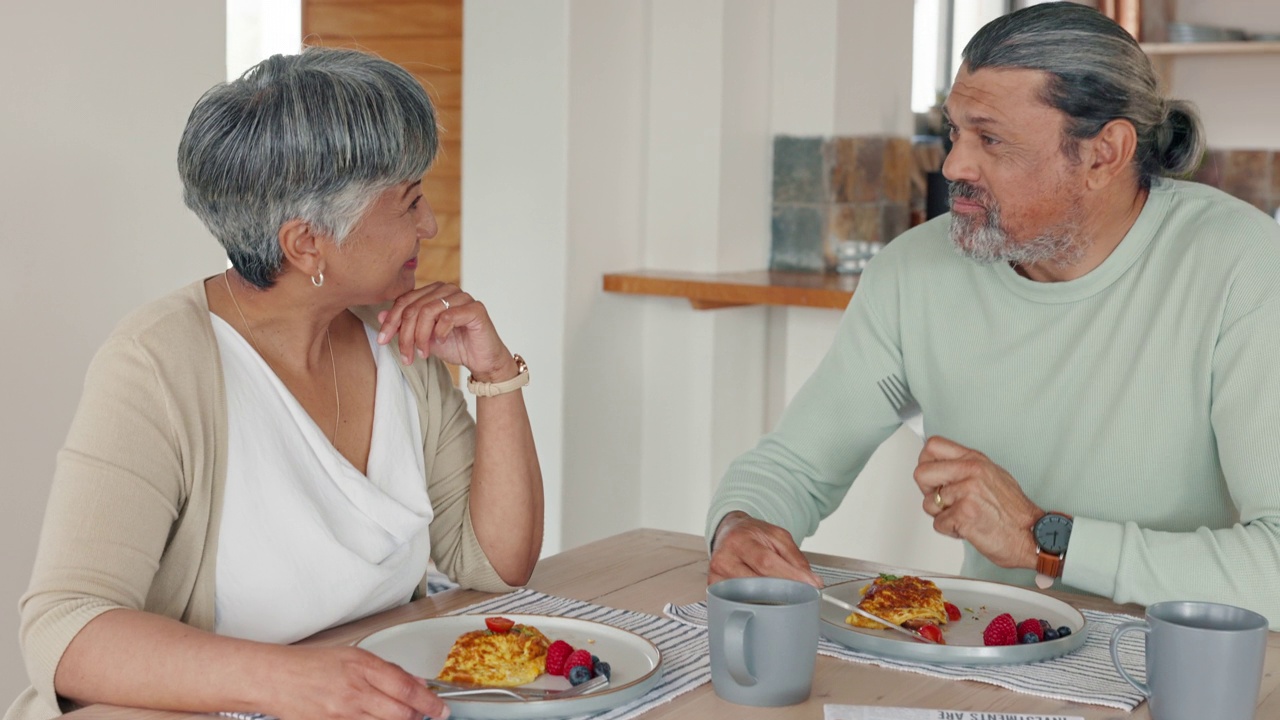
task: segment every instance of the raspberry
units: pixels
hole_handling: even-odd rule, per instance
[[[1026,634],[1031,634],[1035,636],[1037,642],[1044,640],[1044,629],[1038,619],[1027,619],[1018,624],[1016,629],[1016,633],[1019,638],[1025,638]]]
[[[592,669],[591,654],[585,649],[576,649],[566,658],[562,674],[567,678],[574,667],[581,666],[585,667],[589,675]]]
[[[1012,616],[1008,613],[1004,613],[995,617],[983,631],[984,646],[1017,645],[1016,627]]]
[[[547,674],[559,676],[565,675],[566,671],[565,666],[567,659],[573,651],[573,648],[566,642],[562,640],[556,640],[548,648],[545,660],[545,670]]]

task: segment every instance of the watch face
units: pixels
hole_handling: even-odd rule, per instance
[[[1062,515],[1051,513],[1041,518],[1034,526],[1034,533],[1035,539],[1040,549],[1048,553],[1060,555],[1067,549],[1072,527],[1072,520]]]

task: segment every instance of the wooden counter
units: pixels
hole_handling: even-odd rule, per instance
[[[603,289],[608,292],[686,298],[696,310],[753,305],[796,306],[843,310],[848,305],[858,281],[858,276],[827,273],[756,271],[729,273],[698,273],[652,270],[603,275]]]

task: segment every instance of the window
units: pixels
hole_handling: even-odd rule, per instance
[[[1025,0],[915,0],[912,96],[912,109],[916,112],[924,112],[944,98],[959,65],[961,52],[969,40],[983,25],[1017,6],[1033,4]]]
[[[226,62],[228,79],[237,78],[249,68],[271,55],[281,53],[297,53],[301,48],[301,0],[226,0]]]

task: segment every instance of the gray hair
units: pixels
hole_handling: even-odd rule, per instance
[[[1130,34],[1100,12],[1070,1],[1034,5],[997,19],[981,28],[962,52],[971,72],[986,67],[1042,70],[1050,75],[1040,95],[1046,104],[1063,112],[1068,118],[1062,150],[1071,159],[1079,161],[1079,141],[1096,136],[1109,121],[1126,118],[1136,129],[1137,143],[1134,162],[1141,187],[1149,188],[1156,177],[1189,173],[1197,167],[1205,147],[1204,131],[1195,107],[1186,101],[1166,99],[1160,95],[1156,76],[1148,57]]]
[[[283,223],[299,218],[340,245],[381,191],[423,176],[439,148],[435,112],[423,87],[403,67],[356,50],[309,48],[297,55],[275,55],[261,62],[233,81],[219,84],[204,94],[192,109],[178,149],[178,167],[184,186],[184,201],[223,245],[234,267],[247,280],[260,288],[272,287],[285,262],[277,235]]]

